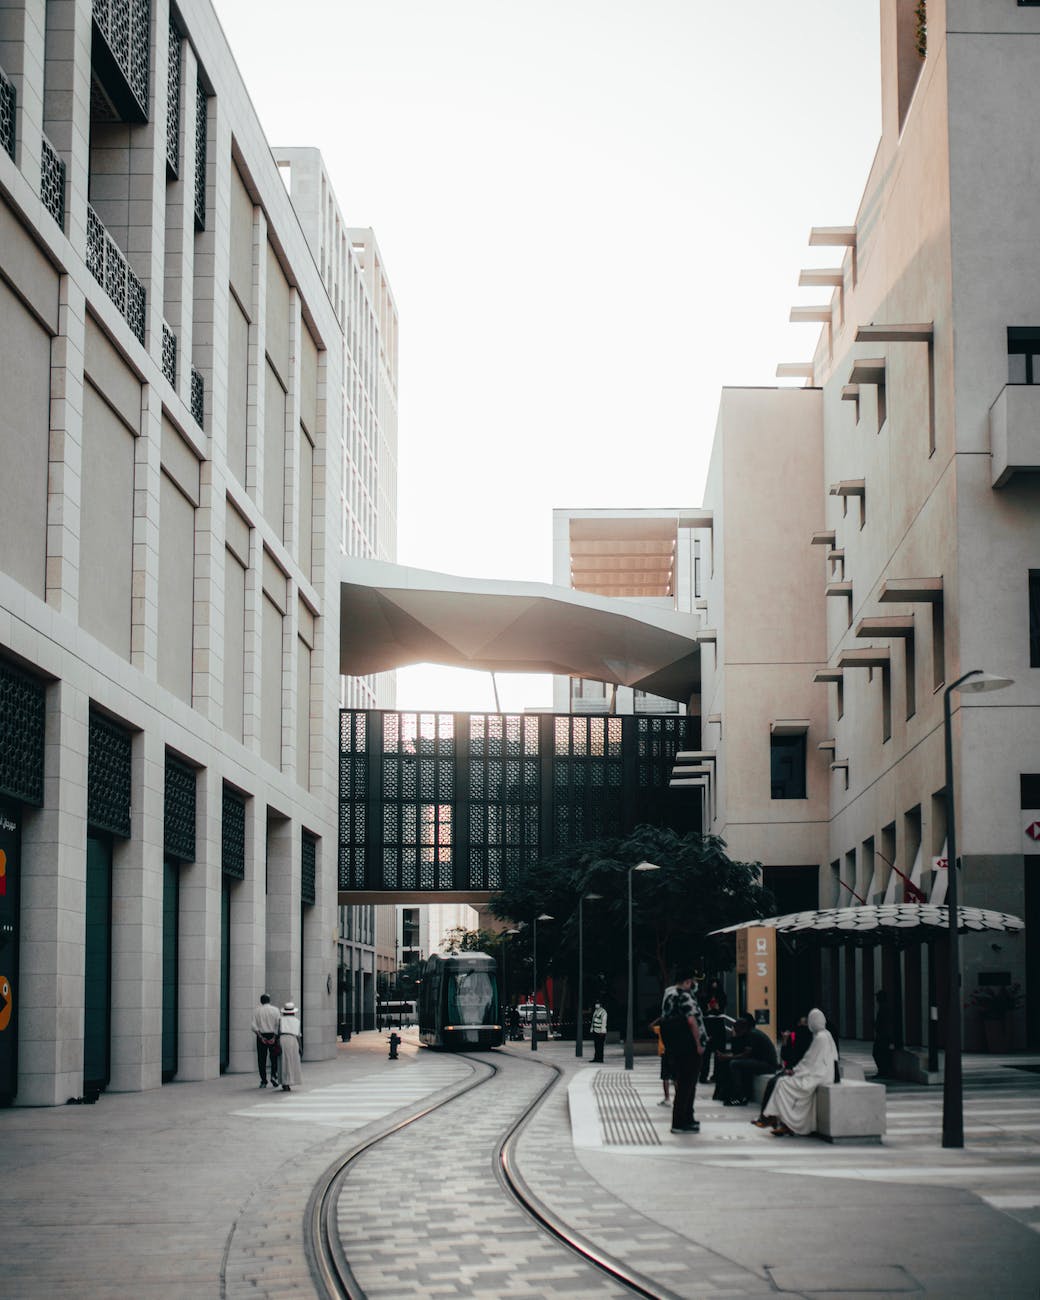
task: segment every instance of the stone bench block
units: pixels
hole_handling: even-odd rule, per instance
[[[829,1142],[879,1143],[886,1130],[886,1089],[882,1085],[848,1079],[839,1084],[822,1084],[816,1089],[816,1132]]]

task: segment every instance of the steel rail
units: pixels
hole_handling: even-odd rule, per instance
[[[500,1067],[490,1061],[460,1053],[475,1069],[473,1078],[379,1132],[353,1145],[326,1170],[310,1195],[305,1214],[305,1245],[310,1270],[322,1300],[366,1300],[366,1294],[351,1269],[339,1237],[336,1215],[339,1193],[353,1163],[363,1154],[381,1142],[483,1084],[500,1072]],[[579,1257],[636,1295],[652,1300],[680,1300],[677,1296],[605,1252],[555,1214],[531,1189],[517,1169],[515,1150],[517,1142],[539,1106],[563,1076],[559,1066],[536,1059],[550,1074],[549,1079],[498,1142],[494,1154],[494,1171],[501,1186],[536,1225]]]

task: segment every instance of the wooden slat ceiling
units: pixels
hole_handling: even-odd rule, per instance
[[[577,590],[613,597],[672,597],[675,593],[676,521],[667,519],[572,519],[570,523],[570,565],[572,586]]]

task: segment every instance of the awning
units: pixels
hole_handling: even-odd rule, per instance
[[[713,931],[713,935],[729,934],[752,927],[772,928],[796,946],[807,941],[822,946],[853,946],[870,947],[882,945],[909,946],[930,941],[949,931],[949,910],[947,906],[927,903],[903,903],[845,907],[798,912],[770,918],[752,920]],[[988,931],[1015,933],[1024,931],[1024,922],[1013,915],[989,909],[965,906],[957,908],[959,934]]]

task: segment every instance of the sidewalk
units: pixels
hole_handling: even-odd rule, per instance
[[[755,1107],[727,1108],[711,1100],[712,1085],[699,1085],[696,1111],[703,1127],[699,1135],[672,1135],[670,1108],[657,1105],[662,1097],[656,1057],[636,1057],[632,1073],[624,1072],[621,1049],[609,1050],[603,1067],[574,1059],[573,1044],[551,1044],[539,1051],[566,1071],[574,1158],[585,1173],[632,1212],[705,1249],[705,1270],[729,1264],[745,1271],[744,1295],[771,1288],[811,1296],[916,1292],[945,1298],[963,1296],[1035,1297],[1040,1276],[1040,1075],[1020,1067],[1037,1064],[1038,1058],[965,1057],[965,1149],[941,1148],[941,1089],[894,1084],[888,1095],[888,1132],[882,1146],[832,1146],[816,1138],[778,1140],[751,1125]],[[611,1073],[610,1086],[633,1087],[643,1110],[621,1141],[606,1142],[591,1081],[601,1070]],[[681,1295],[722,1294],[690,1276],[689,1266],[679,1273]],[[849,1045],[846,1051],[873,1072],[868,1045]],[[672,1247],[667,1240],[657,1243],[657,1256],[667,1264]],[[617,1231],[601,1245],[618,1249]]]

